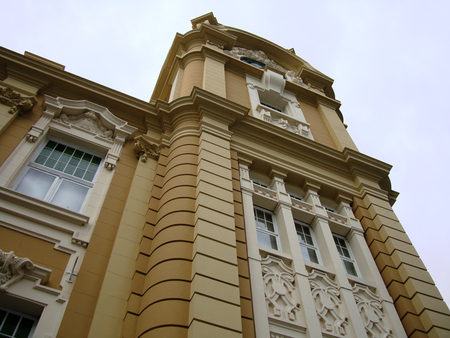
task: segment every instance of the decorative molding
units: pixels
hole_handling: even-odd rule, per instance
[[[366,331],[370,337],[375,337],[386,338],[393,337],[392,332],[388,327],[384,321],[385,316],[382,310],[383,310],[380,299],[377,295],[370,290],[369,287],[358,283],[355,283],[352,290],[359,311],[365,327]]]
[[[291,200],[292,206],[301,210],[306,211],[310,213],[314,213],[313,207],[312,204],[306,202],[291,198]]]
[[[207,44],[217,47],[223,50],[224,49],[224,45],[222,45],[209,39],[207,40]]]
[[[150,158],[157,160],[159,159],[160,153],[162,146],[158,145],[157,144],[152,142],[143,135],[142,135],[135,137],[135,146],[134,148],[138,158],[140,157],[142,162],[147,162],[147,159]]]
[[[250,50],[240,47],[233,47],[232,50],[224,50],[224,53],[238,59],[242,57],[248,57],[265,64],[272,68],[273,68],[282,72],[285,74],[287,80],[302,86],[308,89],[308,87],[303,81],[301,77],[295,75],[294,71],[290,70],[287,70],[274,61],[269,58],[263,51],[259,50],[258,51]]]
[[[70,126],[78,127],[79,128],[95,134],[100,137],[105,139],[112,140],[114,132],[103,125],[98,116],[96,112],[88,110],[86,112],[81,114],[75,115],[69,115],[65,113],[61,113],[58,118],[53,119]]]
[[[42,135],[44,131],[48,126],[52,119],[54,115],[53,113],[46,111],[45,110],[43,114],[40,118],[31,128],[27,135],[26,134],[26,139],[27,141],[32,143],[36,142],[38,138]]]
[[[277,196],[276,191],[256,184],[253,184],[253,186],[254,192],[267,198],[271,198],[272,199],[277,200]]]
[[[270,338],[293,338],[293,337],[277,333],[273,332],[270,332]]]
[[[297,314],[300,305],[298,299],[296,287],[294,285],[294,271],[286,265],[280,258],[269,255],[261,261],[264,286],[266,301],[268,308],[269,315],[291,321],[297,321]]]
[[[0,249],[0,291],[7,291],[9,286],[10,286],[22,279],[27,269],[29,272],[35,268],[34,264],[27,258],[21,258],[16,256],[13,251],[8,252],[4,252]]]
[[[308,138],[310,134],[310,130],[309,125],[298,120],[294,119],[283,113],[281,113],[259,104],[257,107],[257,111],[258,111],[262,119],[267,122],[286,130],[302,136]]]
[[[345,326],[348,325],[347,318],[345,318],[340,308],[341,303],[340,296],[337,284],[329,278],[327,274],[323,272],[315,270],[312,270],[308,277],[313,297],[315,302],[317,314],[322,325],[322,329],[327,333],[330,333],[345,336],[346,332]]]
[[[107,154],[105,160],[105,165],[106,169],[111,170],[115,168],[118,161],[125,142],[129,138],[136,132],[137,128],[130,126],[126,121],[119,118],[114,115],[106,108],[91,102],[84,100],[71,100],[58,97],[57,99],[47,95],[45,95],[48,114],[54,115],[53,121],[70,128],[76,128],[87,132],[94,135],[98,138],[111,142],[112,145]]]
[[[12,107],[8,111],[8,113],[21,115],[32,108],[38,101],[35,96],[27,97],[22,97],[21,94],[15,91],[8,87],[0,87],[0,103]]]

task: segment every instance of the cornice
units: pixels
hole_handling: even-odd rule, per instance
[[[5,67],[8,73],[13,72],[15,75],[20,74],[27,74],[28,79],[36,79],[37,84],[46,84],[40,91],[41,94],[46,94],[57,97],[58,96],[74,99],[85,99],[107,107],[116,115],[127,120],[142,131],[145,131],[145,115],[153,112],[152,106],[149,103],[112,89],[94,82],[72,74],[61,69],[33,58],[27,57],[4,48],[0,46],[0,68]]]
[[[251,116],[245,116],[239,123],[232,126],[232,149],[247,157],[258,159],[293,172],[299,173],[317,182],[322,182],[326,185],[337,188],[351,195],[358,195],[362,193],[361,187],[357,187],[354,182],[356,176],[362,176],[378,185],[384,179],[388,176],[391,166],[383,162],[351,149],[345,148],[342,152],[284,130]],[[289,160],[289,157],[298,158],[316,168],[312,170],[306,167],[298,168],[295,163]],[[261,147],[277,154],[275,158],[268,154],[261,153]],[[251,149],[251,143],[257,144],[258,149]],[[386,188],[380,185],[379,193]],[[336,175],[347,180],[336,179]],[[315,169],[322,168],[321,172]],[[334,175],[326,174],[327,172]]]
[[[183,122],[190,121],[203,121],[205,116],[220,122],[228,127],[238,122],[249,112],[249,108],[236,103],[225,98],[205,90],[198,87],[194,87],[190,95],[182,97],[168,103],[161,100],[157,100],[155,106],[159,122],[163,133],[172,132],[179,125]]]

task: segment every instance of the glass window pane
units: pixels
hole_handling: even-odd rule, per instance
[[[62,152],[57,150],[54,150],[50,156],[51,159],[58,160],[59,157],[61,156]]]
[[[39,199],[43,199],[47,193],[55,179],[55,177],[51,175],[32,169],[29,169],[15,190],[25,194]]]
[[[92,163],[98,165],[100,165],[101,161],[101,158],[96,156],[94,156],[92,160]]]
[[[272,232],[275,232],[273,223],[269,221],[266,221],[267,227],[268,230]]]
[[[70,161],[69,162],[70,165],[77,166],[80,161],[80,159],[78,158],[72,157]]]
[[[34,323],[34,321],[30,319],[22,317],[22,319],[17,331],[16,332],[14,336],[16,338],[26,338],[29,336],[29,332],[30,333]]]
[[[80,159],[81,159],[81,158],[83,154],[83,152],[78,150],[76,150],[73,156],[74,157]]]
[[[257,234],[258,242],[260,245],[275,249],[276,250],[278,250],[278,248],[275,236],[271,236],[268,234],[264,233],[260,231],[257,231]]]
[[[64,149],[64,154],[66,154],[70,156],[72,155],[75,150],[76,149],[74,149],[70,147],[66,147],[65,151]]]
[[[277,250],[278,250],[278,245],[277,243],[276,236],[270,236],[271,248]]]
[[[91,163],[88,168],[88,171],[95,174],[98,168],[98,165],[96,164]]]
[[[10,313],[8,313],[5,321],[0,331],[0,332],[4,334],[11,335],[13,334],[20,319],[20,316]]]
[[[312,245],[314,245],[312,238],[310,235],[305,235],[305,237],[307,244]]]
[[[67,163],[70,160],[71,156],[67,154],[64,154],[60,157],[59,162]]]
[[[348,274],[355,276],[358,276],[356,270],[356,269],[353,263],[345,260],[343,260],[343,263],[346,270]]]
[[[39,164],[42,164],[42,166],[45,162],[47,158],[47,157],[40,155],[36,158],[35,162]]]
[[[80,211],[82,205],[89,189],[88,188],[74,183],[69,181],[64,180],[59,187],[57,192],[53,198],[51,202],[56,205],[63,207],[76,212]]]
[[[70,175],[72,175],[74,172],[76,168],[75,166],[68,164],[64,171],[64,172]]]
[[[55,167],[54,169],[59,171],[63,171],[66,165],[66,163],[58,162]]]
[[[83,179],[87,181],[92,182],[93,178],[94,178],[94,174],[89,172],[86,172],[86,173],[83,178]]]
[[[83,157],[83,161],[85,161],[90,162],[93,156],[94,155],[92,155],[85,153],[84,153]]]
[[[3,320],[4,319],[6,315],[6,311],[4,311],[0,309],[0,325],[2,324]]]
[[[58,144],[56,142],[52,141],[48,141],[47,145],[44,147],[52,149],[56,147],[55,146]]]
[[[85,171],[81,169],[77,169],[74,174],[75,177],[82,178],[85,172]]]
[[[309,258],[310,261],[315,263],[319,263],[316,251],[312,249],[308,248]]]
[[[81,160],[81,162],[79,164],[79,168],[84,169],[86,169],[88,166],[89,162],[85,161],[86,160]]]
[[[53,168],[55,166],[56,162],[56,160],[50,158],[46,161],[45,165],[46,167]]]

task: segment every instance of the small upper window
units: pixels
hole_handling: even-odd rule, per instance
[[[355,259],[354,258],[352,252],[351,252],[349,244],[345,237],[335,234],[333,234],[333,236],[336,246],[341,258],[343,264],[346,271],[348,275],[358,276]]]
[[[275,220],[275,216],[273,213],[266,210],[258,207],[254,207],[255,220],[257,229],[257,236],[259,244],[273,249],[278,250],[279,247],[278,242],[278,232],[276,226]]]
[[[96,175],[102,161],[101,157],[95,155],[73,147],[49,140],[39,152],[28,164],[17,184],[15,190],[25,194],[77,212],[80,211],[93,184]]]
[[[303,258],[307,260],[315,263],[319,263],[318,252],[317,246],[314,237],[313,232],[309,225],[305,223],[300,221],[294,220],[298,238],[301,248]]]
[[[241,57],[240,60],[261,69],[265,69],[265,64],[259,61],[246,57]]]

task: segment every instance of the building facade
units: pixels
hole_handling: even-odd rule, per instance
[[[22,55],[0,48],[0,333],[7,337],[404,337],[450,337],[450,312],[391,207],[398,194],[390,188],[389,165],[359,152],[346,129],[330,79],[289,50],[247,32],[221,25],[211,13],[192,20],[192,30],[183,35],[177,34],[163,66],[150,102],[144,102],[64,71],[63,66],[29,53]]]

